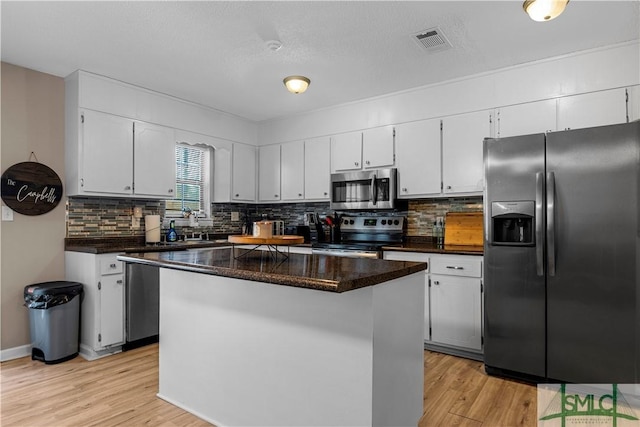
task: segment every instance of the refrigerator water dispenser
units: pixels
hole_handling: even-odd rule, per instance
[[[495,245],[512,246],[535,246],[534,234],[535,224],[535,201],[505,201],[491,203],[491,244]]]

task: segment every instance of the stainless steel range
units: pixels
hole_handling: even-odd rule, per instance
[[[405,218],[401,216],[343,216],[340,220],[341,242],[326,243],[320,242],[312,244],[312,253],[348,257],[382,258],[382,247],[401,244],[403,240],[405,223]]]

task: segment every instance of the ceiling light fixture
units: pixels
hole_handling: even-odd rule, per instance
[[[292,93],[298,94],[306,91],[310,83],[310,79],[306,77],[302,76],[289,76],[284,78],[283,82],[288,90]]]
[[[523,4],[523,8],[533,21],[543,22],[548,21],[553,19],[560,15],[564,10],[569,1],[570,0],[526,0]]]

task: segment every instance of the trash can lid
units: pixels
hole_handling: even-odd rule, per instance
[[[49,281],[51,282],[46,282],[29,285],[25,287],[24,292],[24,296],[52,295],[65,294],[79,294],[82,290],[83,285],[79,282],[65,281]]]

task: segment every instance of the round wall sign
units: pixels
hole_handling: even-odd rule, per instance
[[[62,182],[56,172],[47,166],[37,162],[22,162],[9,167],[1,176],[1,197],[5,204],[16,212],[26,215],[40,215],[48,212],[55,208],[61,200],[63,192]]]

